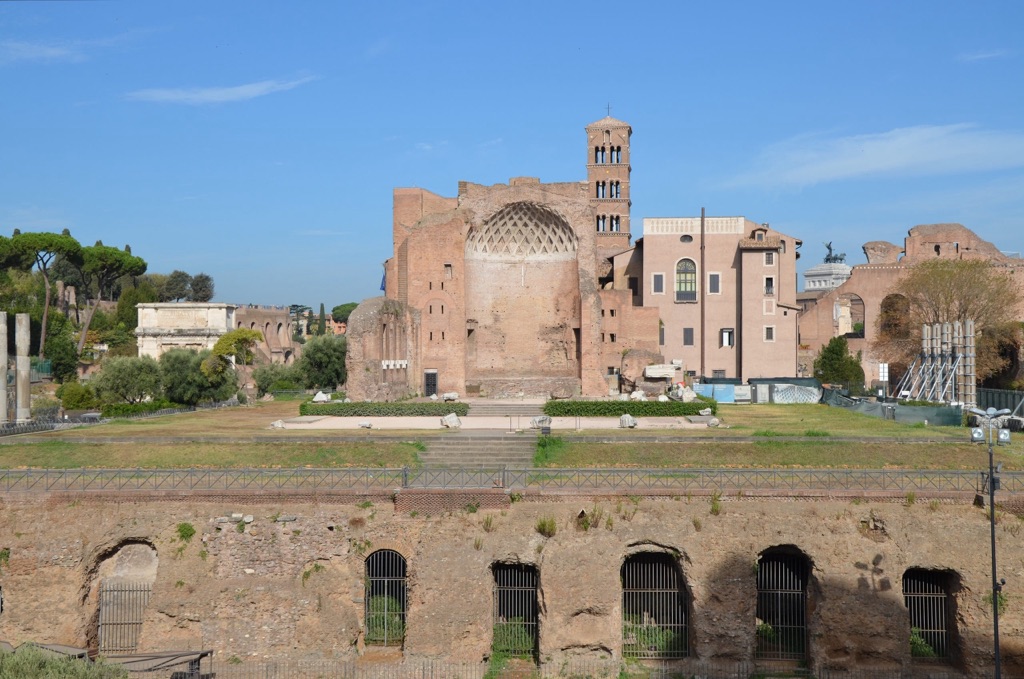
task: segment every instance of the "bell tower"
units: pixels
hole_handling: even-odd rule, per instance
[[[587,138],[587,177],[590,194],[590,202],[595,221],[593,227],[597,234],[599,247],[628,247],[630,239],[630,139],[632,130],[628,123],[608,116],[585,127]]]

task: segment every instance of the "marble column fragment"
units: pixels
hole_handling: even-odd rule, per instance
[[[29,422],[31,418],[30,360],[29,356],[30,334],[30,318],[28,313],[16,314],[15,322],[16,374],[16,422],[21,423]]]
[[[7,389],[8,367],[8,354],[7,315],[6,311],[0,311],[0,424],[4,424],[8,422],[8,402]]]

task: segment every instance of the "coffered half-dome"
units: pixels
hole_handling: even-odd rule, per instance
[[[507,205],[490,217],[481,225],[470,230],[466,242],[466,252],[478,255],[521,258],[540,257],[553,255],[557,258],[575,255],[578,243],[576,235],[562,216],[545,206],[529,202],[518,202]]]

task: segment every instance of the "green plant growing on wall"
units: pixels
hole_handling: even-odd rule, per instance
[[[184,522],[178,524],[176,528],[176,532],[179,540],[186,543],[190,542],[197,532],[191,523]]]
[[[718,516],[721,511],[721,491],[716,491],[712,493],[710,501],[710,514],[714,516]]]
[[[10,547],[6,547],[0,550],[0,573],[2,573],[4,567],[8,567],[11,553]]]
[[[310,569],[303,571],[301,578],[302,586],[305,587],[307,582],[311,576],[315,573],[321,572],[325,570],[324,566],[318,562],[314,562]]]
[[[538,519],[535,528],[539,534],[547,538],[552,538],[557,532],[557,527],[556,520],[552,517],[543,517]]]
[[[1002,592],[998,592],[997,598],[998,606],[998,612],[1000,616],[1004,615],[1008,605],[1008,599],[1006,594]],[[992,609],[993,600],[993,596],[991,592],[983,596],[983,602],[987,605],[988,609]]]

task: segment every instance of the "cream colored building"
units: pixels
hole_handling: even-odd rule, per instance
[[[171,349],[188,349],[199,351],[212,348],[220,337],[235,328],[236,305],[220,303],[202,303],[185,302],[181,303],[138,303],[138,326],[135,332],[138,338],[139,356],[150,356],[155,359]]]

